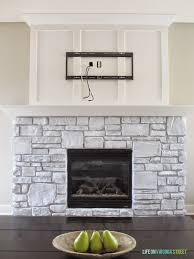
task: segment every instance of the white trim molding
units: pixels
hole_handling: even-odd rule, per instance
[[[170,26],[175,20],[175,15],[167,14],[151,14],[129,13],[22,13],[21,19],[25,22],[30,26],[35,25],[67,24],[94,24],[115,25],[113,24],[120,25],[145,25]]]
[[[12,209],[11,205],[7,204],[3,204],[1,205],[0,206],[0,215],[12,215]]]

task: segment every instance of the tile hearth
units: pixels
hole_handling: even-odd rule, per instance
[[[14,160],[13,195],[13,215],[55,215],[78,216],[115,216],[120,217],[143,216],[184,215],[185,171],[184,165],[185,155],[185,150],[184,146],[185,138],[185,125],[183,117],[164,117],[160,116],[154,117],[78,117],[17,117],[15,123],[14,146],[15,162]],[[75,149],[73,148],[104,149],[102,148],[117,149],[133,149],[133,159],[132,208],[67,208],[67,149]]]

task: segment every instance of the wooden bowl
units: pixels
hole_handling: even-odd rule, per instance
[[[109,258],[113,258],[127,253],[134,249],[136,246],[136,240],[132,237],[126,234],[119,232],[111,231],[111,232],[116,238],[118,240],[119,246],[118,250],[116,252],[106,253],[97,254],[86,252],[88,253],[79,253],[74,251],[73,247],[73,243],[76,237],[79,235],[80,231],[73,231],[75,232],[71,232],[60,235],[55,238],[54,238],[52,243],[55,248],[68,254],[74,257],[83,258],[102,258],[100,259]],[[88,232],[88,233],[90,237],[93,231],[91,230],[86,231]],[[102,231],[98,231],[101,233],[102,235]]]

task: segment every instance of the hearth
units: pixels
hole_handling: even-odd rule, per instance
[[[68,208],[74,208],[130,208],[132,201],[132,150],[122,149],[68,149],[67,155],[68,167]]]

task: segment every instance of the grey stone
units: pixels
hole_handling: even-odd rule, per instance
[[[151,124],[151,129],[154,130],[165,130],[166,129],[166,125],[164,124]]]
[[[28,203],[26,202],[19,202],[21,208],[27,208],[28,207]]]
[[[137,157],[145,157],[160,156],[161,152],[161,145],[159,141],[155,142],[148,142],[136,141],[138,142],[134,142],[134,156]]]
[[[43,131],[43,136],[51,136],[58,137],[56,136],[60,137],[61,135],[61,131]]]
[[[127,141],[127,147],[128,149],[132,149],[133,145],[133,142],[131,141]]]
[[[13,175],[16,176],[21,176],[21,167],[14,167],[13,171]]]
[[[105,144],[105,148],[126,148],[126,141],[106,141]]]
[[[133,123],[137,123],[135,124],[140,123],[140,117],[122,117],[122,123],[132,124]]]
[[[163,165],[161,164],[152,164],[150,163],[145,165],[146,171],[162,171],[163,169]]]
[[[162,164],[166,163],[171,164],[171,163],[175,164],[178,163],[178,159],[175,157],[162,157],[161,159],[161,163],[164,163]]]
[[[175,210],[176,208],[176,200],[167,199],[163,199],[161,203],[161,209],[164,210]]]
[[[120,209],[120,217],[132,217],[133,215],[133,210],[131,209]]]
[[[88,117],[77,117],[77,125],[88,125]]]
[[[184,192],[180,192],[178,193],[171,193],[171,199],[184,199],[185,197],[185,196]]]
[[[173,216],[173,211],[158,211],[158,216]]]
[[[54,148],[50,149],[49,148],[49,153],[50,155],[57,154],[61,154],[66,155],[66,150],[62,148],[58,149],[60,148],[56,149],[52,149]]]
[[[94,209],[92,215],[95,217],[113,217],[117,216],[117,218],[120,214],[120,210],[118,209]]]
[[[14,123],[15,124],[24,125],[28,125],[32,124],[32,118],[28,117],[17,117]]]
[[[134,176],[134,188],[137,189],[157,189],[157,173],[155,172],[137,172]]]
[[[180,210],[184,209],[185,205],[184,204],[184,200],[182,199],[180,200],[178,200],[177,203],[177,209],[181,209]]]
[[[33,177],[32,180],[34,183],[51,183],[52,180],[51,177],[41,176],[40,177],[36,176],[38,177]]]
[[[143,193],[145,194],[135,194],[134,197],[135,200],[152,200],[157,199],[155,200],[159,199],[162,199],[162,194],[157,194],[159,193],[154,194],[150,193],[152,194]]]
[[[80,125],[76,125],[74,126],[67,126],[66,125],[65,130],[70,131],[68,130],[75,131],[81,131],[88,130],[88,126]]]
[[[104,117],[90,117],[89,122],[89,129],[92,130],[104,130]]]
[[[166,131],[158,130],[151,130],[150,135],[153,136],[162,136],[160,137],[166,136]]]
[[[65,205],[55,204],[57,205],[52,205],[50,206],[50,210],[57,213],[65,212],[66,208],[66,206]]]
[[[39,144],[32,144],[32,147],[33,149],[37,148],[41,149],[41,148],[45,149],[43,148],[58,148],[56,149],[61,148],[61,144],[44,144],[46,143],[42,144],[43,143]]]
[[[161,157],[153,157],[150,159],[150,163],[160,163],[161,161]]]
[[[35,143],[50,144],[61,143],[61,137],[48,137],[45,136],[41,137],[33,137],[32,139],[32,143],[37,144]],[[46,149],[46,146],[45,147]]]
[[[57,204],[66,204],[67,200],[66,199],[66,195],[64,194],[62,195],[57,195],[54,202]]]
[[[17,184],[27,183],[31,183],[31,177],[13,177],[13,183],[19,183]]]
[[[120,131],[121,130],[121,126],[119,125],[114,125],[108,124],[110,125],[105,125],[105,130],[108,131]]]
[[[112,130],[108,130],[105,132],[106,136],[121,136],[121,131]]]
[[[103,137],[85,137],[85,148],[103,148]]]
[[[28,162],[41,162],[39,163],[44,162],[50,162],[50,156],[48,155],[24,155],[23,157],[23,161]]]
[[[48,123],[48,118],[46,117],[34,117],[33,120],[33,124],[43,125],[47,125]]]
[[[13,184],[12,188],[12,192],[16,194],[19,194],[21,191],[21,186],[18,184]]]
[[[172,164],[172,170],[184,170],[184,164]]]
[[[66,194],[66,189],[68,187],[64,184],[57,184],[57,194]]]
[[[88,217],[91,217],[92,215],[92,209],[82,209],[84,208],[78,209],[73,209],[67,208],[66,211],[66,216],[73,217],[79,216],[86,217],[84,216]]]
[[[166,184],[166,177],[158,177],[158,185],[162,185],[165,186]]]
[[[13,208],[13,215],[15,216],[19,215],[20,216],[32,216],[32,208]]]
[[[15,126],[14,129],[14,133],[13,133],[15,137],[20,135],[20,127],[19,126]]]
[[[134,210],[135,217],[136,216],[156,216],[157,215],[157,211],[155,210],[136,210],[138,209]]]
[[[42,134],[42,130],[41,126],[33,125],[29,125],[27,126],[21,126],[20,129],[20,136],[41,136]]]
[[[167,193],[170,192],[168,193],[174,192],[178,192],[178,186],[159,186],[158,189],[159,193]]]
[[[170,144],[170,150],[184,150],[184,144]]]
[[[166,157],[164,156],[169,157],[173,157],[178,156],[178,151],[162,150],[162,156]]]
[[[167,180],[167,184],[170,185],[183,185],[184,183],[184,178],[182,177],[168,177]]]
[[[76,123],[76,118],[74,117],[50,117],[49,120],[49,124],[52,125],[56,125],[54,126],[59,125],[75,125]]]
[[[14,140],[14,153],[17,154],[31,154],[31,138],[27,137],[16,137]]]
[[[22,193],[27,193],[29,188],[29,184],[23,184],[21,185],[22,189]]]
[[[158,173],[160,174],[158,175],[165,176],[172,175],[176,175],[177,174],[176,171],[163,171]]]
[[[174,135],[178,136],[181,135],[179,136],[185,135],[185,123],[182,117],[168,117],[167,122],[167,131],[168,135]]]
[[[64,131],[63,133],[62,131],[62,146],[65,148],[83,148],[83,132],[68,131]]]
[[[166,117],[154,116],[156,117],[141,117],[141,123],[150,123],[154,124],[158,123],[162,124],[160,123],[165,123],[166,121]]]
[[[32,216],[50,216],[51,214],[51,213],[48,207],[35,207],[33,208],[32,209]]]
[[[170,143],[168,144],[173,144],[177,143],[177,137],[168,136],[165,142]]]
[[[184,144],[185,140],[185,138],[183,137],[178,137],[178,143]]]
[[[65,158],[64,154],[55,154],[51,155],[51,162],[65,162],[66,160],[66,156]]]
[[[123,124],[122,127],[122,135],[125,136],[148,136],[149,134],[149,125],[143,124]]]
[[[65,130],[65,126],[61,126],[57,125],[58,126],[54,125],[45,125],[47,126],[43,126],[43,130],[46,131],[61,131]]]
[[[47,155],[49,151],[47,150],[49,149],[33,149],[32,152],[33,155]]]
[[[51,177],[52,173],[51,172],[39,171],[40,172],[36,172],[36,176],[39,177]]]
[[[174,213],[174,215],[181,216],[185,216],[186,212],[185,210],[175,210]]]
[[[116,124],[120,125],[120,117],[109,117],[105,118],[105,124],[110,125],[108,124],[112,124],[116,125]]]
[[[56,185],[52,184],[44,183],[36,183],[31,185],[29,189],[28,198],[29,205],[33,207],[40,206],[45,206],[53,203],[56,195]]]
[[[24,177],[27,176],[35,176],[35,168],[33,167],[22,167],[22,174]]]
[[[135,172],[140,171],[144,171],[145,169],[144,165],[142,164],[134,164],[134,170]]]
[[[146,164],[144,163],[149,163],[150,159],[148,158],[135,158],[134,161],[134,163],[141,163]]]
[[[168,144],[162,144],[162,150],[169,150],[170,149],[170,145]]]
[[[27,196],[24,194],[15,194],[13,198],[13,201],[16,202],[26,201],[27,200]]]
[[[142,209],[149,210],[155,210],[160,209],[160,204],[134,204],[133,208],[136,210],[144,210]]]

